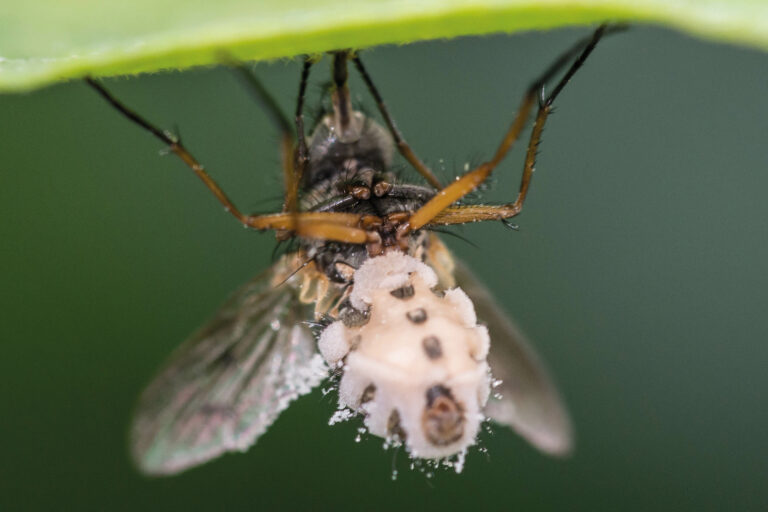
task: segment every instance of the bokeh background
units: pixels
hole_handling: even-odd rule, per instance
[[[334,401],[315,392],[294,404],[248,453],[228,456],[172,479],[146,479],[135,473],[127,456],[126,435],[133,401],[165,356],[218,307],[230,291],[271,264],[272,235],[247,232],[226,214],[193,175],[173,157],[159,157],[160,144],[115,113],[83,83],[68,83],[27,94],[0,96],[0,403],[0,510],[10,510],[765,510],[768,505],[768,312],[768,151],[768,54],[706,42],[657,28],[636,27],[606,39],[564,92],[546,130],[537,171],[518,233],[494,223],[456,229],[477,247],[448,236],[447,242],[484,280],[549,362],[572,411],[578,438],[577,452],[567,460],[546,459],[504,428],[481,437],[488,454],[470,453],[464,473],[438,472],[433,478],[407,470],[407,457],[383,451],[377,438],[354,442],[356,423],[327,427]],[[529,81],[588,28],[377,48],[366,53],[367,64],[408,141],[444,178],[492,153]],[[274,130],[233,74],[224,68],[108,81],[115,93],[161,126],[180,128],[186,144],[244,210],[263,211],[279,206],[281,185]],[[293,109],[299,66],[295,60],[256,66],[259,74],[286,110]],[[515,197],[523,156],[522,145],[503,164],[485,198],[502,202]],[[351,85],[364,107],[374,105],[356,76]],[[328,79],[325,65],[312,78],[316,85]],[[310,90],[316,104],[320,85]]]

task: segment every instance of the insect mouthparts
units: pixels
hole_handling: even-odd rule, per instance
[[[329,365],[342,368],[343,374],[339,387],[339,408],[348,408],[361,414],[370,433],[404,445],[413,458],[447,458],[474,444],[483,416],[482,411],[490,393],[490,372],[486,360],[489,342],[487,329],[477,323],[473,304],[460,288],[455,288],[440,296],[431,290],[438,284],[436,274],[431,268],[415,258],[399,252],[391,252],[368,260],[355,272],[350,304],[357,310],[367,312],[368,320],[362,325],[346,323],[340,320],[329,325],[320,336],[318,344],[320,352]]]

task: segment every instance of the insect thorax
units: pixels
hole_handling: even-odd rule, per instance
[[[344,134],[337,125],[334,115],[325,115],[315,128],[308,142],[310,163],[303,178],[303,186],[310,191],[327,182],[333,183],[341,181],[347,181],[362,169],[369,169],[379,172],[385,172],[392,163],[394,144],[391,136],[383,127],[360,112],[354,111],[351,117],[350,124]]]
[[[309,140],[309,165],[303,177],[300,207],[302,211],[355,213],[383,218],[393,213],[404,212],[412,213],[425,203],[435,192],[431,189],[423,186],[399,184],[390,169],[393,157],[394,143],[392,137],[383,127],[360,112],[353,111],[349,125],[343,133],[338,126],[334,115],[327,115],[318,124]],[[347,282],[349,276],[342,275],[337,267],[342,266],[357,270],[369,256],[368,250],[362,245],[310,240],[302,242],[302,248],[307,255],[312,258],[317,268],[335,282]],[[384,247],[395,245],[394,228],[383,225],[379,233]],[[412,255],[424,242],[424,237],[416,234],[403,249]]]

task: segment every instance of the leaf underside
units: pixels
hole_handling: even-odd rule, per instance
[[[221,63],[223,53],[244,60],[266,60],[322,52],[339,48],[361,48],[382,44],[401,44],[431,39],[599,23],[605,21],[624,21],[662,24],[714,39],[768,48],[768,3],[761,0],[346,0],[165,0],[134,0],[127,2],[96,0],[36,0],[32,2],[10,1],[0,3],[0,91],[24,90],[90,74],[98,76],[122,75]]]

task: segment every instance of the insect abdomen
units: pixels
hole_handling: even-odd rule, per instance
[[[344,364],[339,393],[340,406],[353,409],[365,416],[365,425],[371,433],[403,442],[413,457],[438,458],[450,456],[473,444],[483,417],[482,410],[489,396],[490,376],[486,359],[489,343],[486,327],[477,325],[473,305],[460,289],[449,290],[441,296],[431,291],[438,281],[433,270],[416,259],[399,252],[392,252],[369,260],[355,273],[354,288],[350,298],[353,307],[368,311],[368,320],[363,326],[347,326],[341,320],[331,324],[322,334],[319,343],[320,351],[330,365]]]

